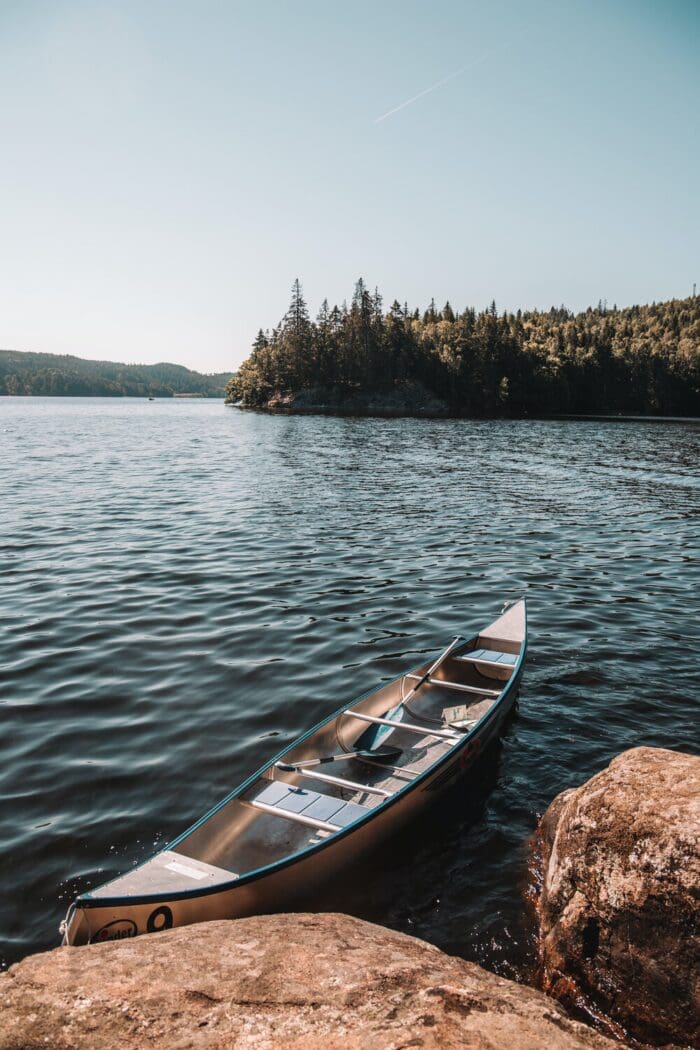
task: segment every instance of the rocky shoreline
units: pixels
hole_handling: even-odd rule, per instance
[[[382,393],[363,391],[353,393],[322,387],[304,389],[294,393],[278,394],[269,399],[264,405],[258,406],[258,410],[281,414],[357,416],[447,418],[454,415],[445,401],[436,397],[420,384],[412,383]],[[253,407],[243,404],[237,404],[241,408]]]
[[[61,948],[26,958],[0,977],[0,1050],[167,1047],[318,1050],[337,1046],[365,1050],[412,1047],[528,1050],[535,1048],[606,1050],[615,1046],[697,1046],[700,1033],[697,938],[700,879],[700,758],[660,749],[639,748],[626,752],[581,787],[563,792],[548,808],[533,839],[532,863],[536,878],[542,989],[533,989],[499,977],[417,939],[348,916],[336,914],[282,914],[200,924],[129,940],[76,948]]]
[[[507,981],[411,937],[337,913],[262,916],[201,924],[129,940],[78,948],[65,948],[27,958],[2,977],[1,1050],[50,1046],[59,1050],[84,1046],[126,1050],[150,1046],[256,1049],[285,1046],[289,1050],[324,1050],[328,1047],[377,1048],[422,1047],[426,1048],[505,1047],[515,1050],[548,1047],[557,1050],[613,1050],[614,1043],[567,1016],[564,1010],[541,992]]]
[[[262,405],[248,405],[243,402],[227,401],[228,406],[246,410],[285,415],[323,415],[357,417],[449,419],[497,419],[516,418],[561,421],[685,424],[698,422],[697,417],[677,417],[618,413],[614,414],[593,414],[547,413],[529,416],[517,416],[512,413],[490,414],[482,416],[464,414],[454,410],[445,400],[437,397],[419,384],[411,384],[383,393],[359,392],[352,394],[322,387],[301,390],[295,393],[277,394]]]

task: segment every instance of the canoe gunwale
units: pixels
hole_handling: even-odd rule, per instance
[[[317,854],[331,847],[384,814],[411,793],[422,788],[426,780],[452,762],[487,731],[490,724],[503,709],[520,679],[527,650],[527,609],[525,604],[524,615],[524,633],[517,661],[499,697],[474,725],[440,757],[362,817],[325,838],[263,866],[211,885],[180,890],[163,890],[153,893],[95,897],[89,892],[78,896],[73,903],[76,909],[116,908],[128,904],[133,906],[181,901],[211,896],[248,885],[279,872],[312,854]],[[157,852],[173,850],[224,807],[243,794],[290,751],[300,745],[318,731],[340,717],[353,706],[367,699],[382,688],[400,681],[408,672],[403,671],[392,679],[377,684],[345,704],[312,727],[256,770],[248,778],[178,836]],[[479,640],[480,631],[465,639],[465,646]],[[147,863],[156,853],[141,863]]]

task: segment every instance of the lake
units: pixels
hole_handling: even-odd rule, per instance
[[[526,844],[539,816],[558,791],[581,783],[623,749],[641,744],[698,750],[700,425],[690,422],[387,420],[257,415],[198,400],[0,398],[0,696],[4,728],[0,741],[2,875],[0,957],[3,965],[59,942],[58,924],[75,894],[139,862],[186,827],[272,754],[342,703],[495,618],[505,600],[525,594],[529,602],[530,650],[518,706],[503,736],[470,780],[374,857],[361,874],[333,887],[317,906],[338,908],[414,934],[508,976],[527,978],[534,960],[532,920],[521,899],[528,880]]]

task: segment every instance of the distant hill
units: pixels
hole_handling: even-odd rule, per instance
[[[85,396],[134,396],[169,397],[186,394],[208,397],[222,398],[231,373],[203,374],[175,364],[161,363],[150,365],[125,364],[106,361],[86,360],[68,355],[0,350],[0,395]]]

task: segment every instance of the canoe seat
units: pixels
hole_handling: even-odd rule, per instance
[[[301,822],[311,826],[324,825],[331,825],[333,829],[339,830],[346,827],[370,812],[370,808],[356,803],[346,801],[304,788],[298,787],[279,781],[273,781],[249,800],[251,805],[261,804],[269,812],[271,808],[281,817]]]
[[[495,650],[477,649],[457,657],[455,659],[465,662],[484,663],[506,667],[513,667],[517,662],[518,656],[514,654],[500,652]]]

